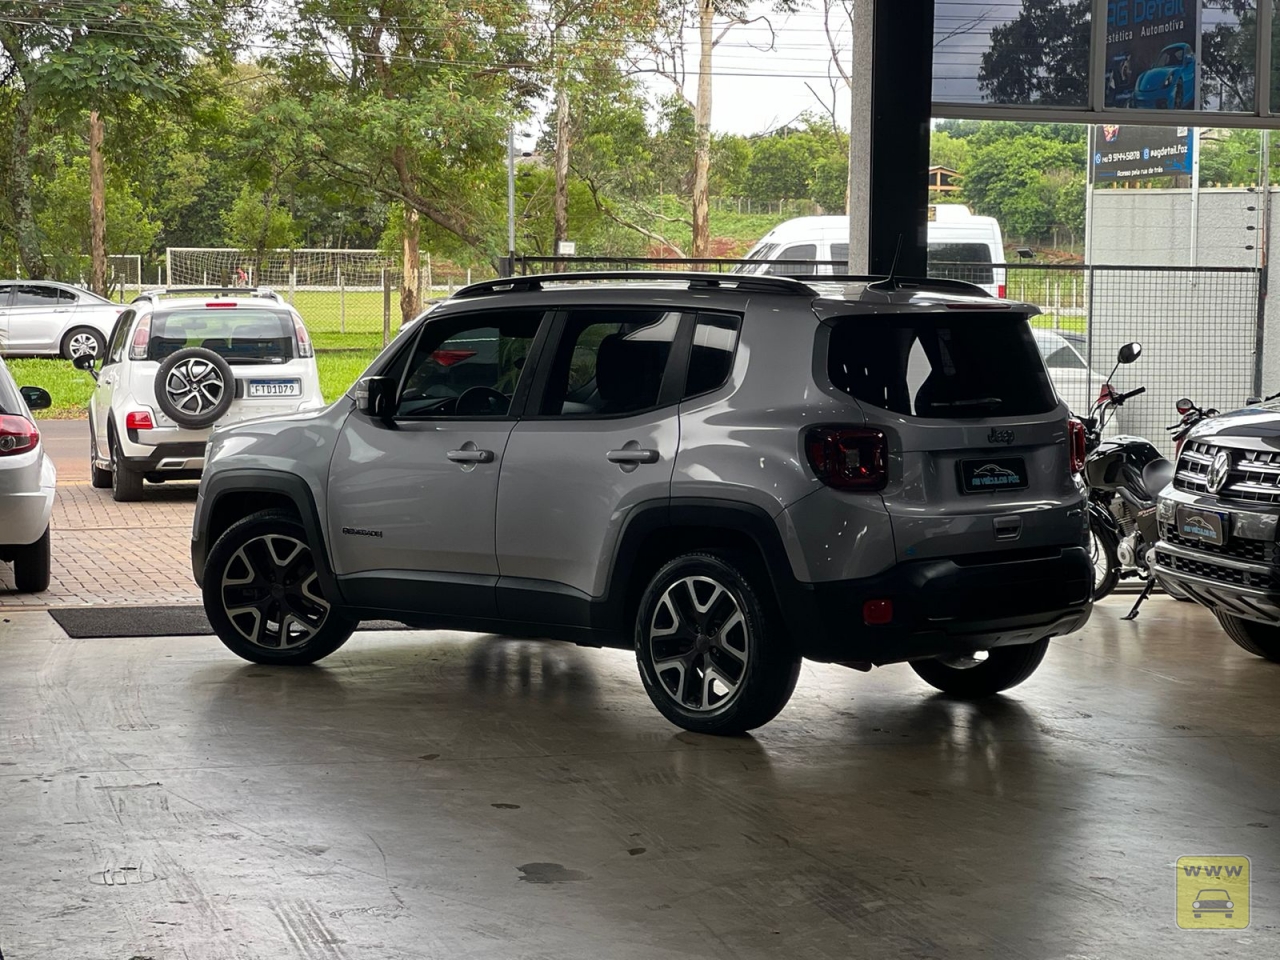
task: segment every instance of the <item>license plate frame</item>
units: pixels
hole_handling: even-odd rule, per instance
[[[1029,486],[1029,476],[1024,457],[1000,456],[998,457],[964,459],[958,463],[958,476],[960,491],[965,494],[981,494],[1022,490]]]
[[[291,378],[283,379],[273,378],[271,379],[250,379],[246,381],[244,396],[248,399],[299,399],[302,395],[301,378]],[[271,390],[272,387],[284,387],[284,390]]]
[[[1218,511],[1201,509],[1193,507],[1179,506],[1174,514],[1178,536],[1211,546],[1224,546],[1229,538],[1229,514]]]

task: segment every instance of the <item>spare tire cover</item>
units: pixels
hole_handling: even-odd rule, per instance
[[[234,373],[225,359],[213,351],[202,347],[191,347],[179,350],[163,361],[157,373],[154,392],[161,411],[174,422],[184,427],[199,428],[211,425],[227,413],[234,399],[235,389]]]

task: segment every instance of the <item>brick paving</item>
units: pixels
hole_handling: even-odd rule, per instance
[[[0,562],[0,611],[74,605],[132,604],[138,605],[199,603],[199,594],[190,572],[190,533],[197,487],[193,482],[146,486],[144,500],[137,503],[115,503],[109,490],[93,489],[87,481],[59,481],[52,523],[52,578],[49,590],[40,594],[23,594],[15,592],[11,565]]]

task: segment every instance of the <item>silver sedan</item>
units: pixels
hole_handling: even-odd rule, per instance
[[[68,284],[48,281],[17,280],[0,282],[0,356],[61,356],[68,359],[84,354],[99,357],[103,355],[108,338],[118,316],[125,307]]]

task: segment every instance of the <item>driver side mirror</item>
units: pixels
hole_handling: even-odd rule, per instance
[[[96,381],[98,375],[94,368],[95,362],[95,357],[90,354],[79,354],[72,359],[72,363],[75,368],[90,373]]]
[[[1249,396],[1245,402],[1247,406],[1260,405],[1263,401],[1261,397],[1253,396]]]
[[[1120,348],[1118,355],[1118,363],[1123,364],[1130,364],[1137,360],[1140,356],[1142,351],[1142,343],[1134,342],[1126,344]]]
[[[397,378],[375,376],[361,379],[356,383],[354,392],[357,411],[369,417],[379,419],[390,419],[395,409],[395,395],[397,384]]]
[[[48,408],[52,406],[52,398],[48,391],[40,387],[34,386],[21,386],[20,392],[29,410],[34,411]]]

